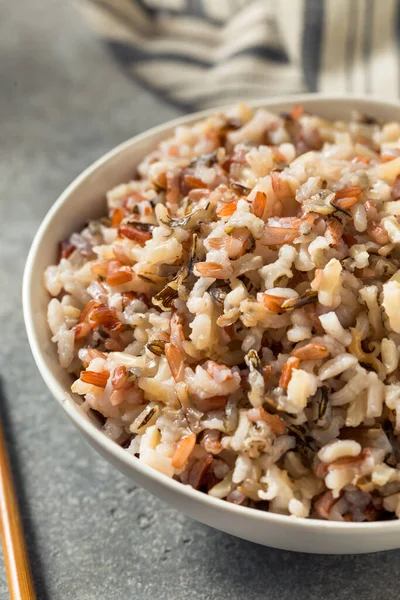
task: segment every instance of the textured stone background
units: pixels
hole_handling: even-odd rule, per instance
[[[193,522],[140,489],[109,466],[85,444],[48,393],[36,369],[27,344],[21,313],[21,278],[26,255],[37,226],[56,197],[80,171],[107,150],[132,135],[177,115],[178,110],[166,105],[125,78],[80,19],[71,2],[60,0],[0,0],[0,204],[1,334],[2,411],[7,430],[39,600],[125,600],[129,598],[166,600],[251,599],[376,599],[378,593],[387,600],[398,597],[397,571],[400,560],[400,551],[353,557],[330,557],[293,554],[253,545]],[[7,584],[0,560],[0,599],[7,598]]]

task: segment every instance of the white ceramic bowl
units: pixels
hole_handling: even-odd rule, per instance
[[[64,191],[48,213],[37,232],[28,257],[23,282],[23,310],[29,341],[37,365],[48,387],[75,425],[102,456],[130,478],[183,513],[204,523],[232,534],[258,543],[282,549],[315,553],[363,553],[400,548],[400,520],[371,523],[341,523],[288,517],[239,506],[214,498],[175,481],[143,464],[102,434],[95,422],[83,413],[69,393],[71,378],[59,365],[55,345],[51,344],[46,315],[49,298],[41,283],[44,268],[56,260],[58,242],[82,227],[86,220],[105,214],[105,192],[117,184],[129,180],[136,164],[178,125],[191,123],[214,111],[212,110],[183,117],[152,129],[122,144],[101,158],[86,170]],[[383,119],[400,120],[400,105],[370,98],[303,95],[256,102],[252,106],[263,106],[278,112],[289,109],[294,104],[301,103],[307,111],[329,118],[348,118],[353,108]]]

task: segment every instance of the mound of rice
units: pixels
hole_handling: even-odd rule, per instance
[[[102,420],[104,433],[149,466],[192,487],[226,501],[288,515],[346,521],[370,521],[400,517],[400,387],[399,376],[400,314],[400,123],[383,123],[362,114],[354,114],[349,122],[329,122],[295,107],[287,114],[278,115],[241,105],[227,114],[217,114],[190,127],[182,126],[143,160],[132,179],[107,193],[108,216],[93,222],[61,244],[59,264],[46,268],[45,285],[52,297],[48,307],[48,321],[62,366],[75,377],[71,390],[82,397],[82,409],[96,412]]]

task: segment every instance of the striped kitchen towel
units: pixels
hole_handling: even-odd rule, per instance
[[[396,98],[399,94],[400,0],[80,0],[79,5],[93,26],[105,40],[117,60],[129,74],[170,101],[187,108],[197,108],[243,100],[305,91],[367,93]]]

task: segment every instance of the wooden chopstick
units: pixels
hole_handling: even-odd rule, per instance
[[[0,532],[2,540],[4,559],[11,600],[35,600],[35,594],[24,538],[21,520],[14,487],[10,463],[7,451],[3,428],[0,420]]]

